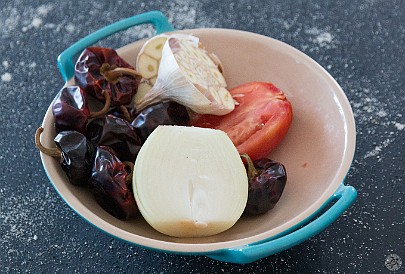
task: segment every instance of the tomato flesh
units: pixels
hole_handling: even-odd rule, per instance
[[[238,104],[232,112],[224,116],[206,115],[199,116],[193,123],[194,126],[213,128],[226,132],[238,150],[239,154],[246,153],[254,160],[267,157],[274,148],[278,146],[286,134],[290,126],[292,119],[292,107],[290,103],[283,92],[271,83],[261,82],[251,82],[236,87],[230,90],[232,96]]]

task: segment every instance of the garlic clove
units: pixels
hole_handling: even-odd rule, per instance
[[[199,237],[215,235],[224,231],[233,226],[242,214],[247,202],[248,186],[247,174],[242,161],[235,147],[229,138],[224,132],[217,130],[193,127],[169,126],[159,126],[148,138],[140,150],[134,167],[133,184],[134,195],[141,214],[150,225],[158,231],[169,236],[180,237]]]
[[[153,38],[148,41],[144,48],[144,53],[150,56],[156,60],[160,60],[161,59],[162,51],[164,45],[167,40],[167,36],[165,35],[160,35]]]
[[[134,100],[141,100],[141,98],[143,98],[147,92],[151,89],[153,84],[148,80],[142,79],[142,80],[138,86],[137,92],[134,97]]]
[[[158,60],[155,59],[149,56],[149,55],[144,54],[140,56],[138,64],[138,68],[143,78],[149,79],[153,77],[157,76],[158,70]]]
[[[153,86],[156,82],[157,78],[157,77],[156,75],[155,77],[151,78],[150,81]]]
[[[163,47],[166,41],[168,36],[164,34],[153,37],[144,44],[139,53],[137,57],[136,64],[136,70],[143,76],[142,83],[138,87],[136,95],[134,97],[134,101],[138,101],[151,89],[153,85],[156,81],[157,76]]]

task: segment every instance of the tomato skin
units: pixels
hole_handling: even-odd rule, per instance
[[[193,126],[206,127],[222,130],[226,132],[238,150],[239,154],[246,153],[254,160],[260,159],[268,156],[272,150],[278,146],[287,133],[293,117],[291,104],[287,99],[282,91],[272,84],[265,82],[251,82],[235,87],[229,91],[238,104],[232,112],[224,116],[206,115],[201,115],[193,122]]]

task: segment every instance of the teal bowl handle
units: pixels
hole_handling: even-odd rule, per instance
[[[151,11],[127,18],[104,27],[94,32],[83,38],[65,50],[58,56],[57,61],[60,72],[66,83],[74,74],[74,70],[73,57],[77,54],[81,53],[84,49],[109,36],[115,33],[129,28],[136,25],[149,23],[153,25],[157,34],[175,30],[168,21],[168,19],[159,11]]]
[[[243,264],[250,263],[265,257],[272,255],[290,248],[301,243],[310,238],[318,234],[333,222],[355,201],[357,194],[356,189],[351,186],[344,186],[342,183],[337,190],[324,204],[321,208],[306,220],[286,232],[288,234],[279,235],[266,240],[259,243],[255,243],[244,246],[228,249],[219,250],[211,254],[205,254],[210,258],[222,261]],[[322,210],[332,202],[336,202],[321,215],[317,217]],[[315,217],[315,220],[311,220]]]

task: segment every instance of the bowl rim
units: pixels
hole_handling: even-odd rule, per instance
[[[40,152],[41,160],[48,178],[57,192],[61,197],[75,212],[89,223],[110,235],[121,240],[147,248],[169,252],[195,254],[200,254],[214,252],[222,249],[238,247],[258,242],[262,242],[281,234],[284,230],[278,231],[277,229],[270,235],[268,231],[241,239],[220,242],[208,243],[185,243],[171,242],[154,239],[134,234],[114,226],[95,214],[82,204],[72,193],[66,192],[67,189],[63,182],[58,182],[55,177],[56,168],[52,158]],[[291,54],[310,65],[315,70],[322,75],[332,88],[335,98],[339,103],[342,108],[340,111],[345,121],[345,146],[341,162],[333,181],[320,198],[303,212],[287,222],[288,228],[295,226],[315,213],[335,192],[344,180],[353,160],[356,142],[356,133],[354,116],[349,102],[343,90],[334,78],[319,64],[313,59],[304,53],[292,46],[279,40],[259,34],[241,30],[218,28],[198,28],[194,29],[187,29],[173,32],[180,33],[203,33],[205,32],[238,34],[251,39],[264,39],[273,45],[278,47],[287,53]],[[52,121],[52,101],[47,110],[42,123],[43,128]],[[128,49],[135,44],[147,39],[142,39],[117,49],[118,53]],[[65,85],[69,84],[72,80],[71,78]]]

